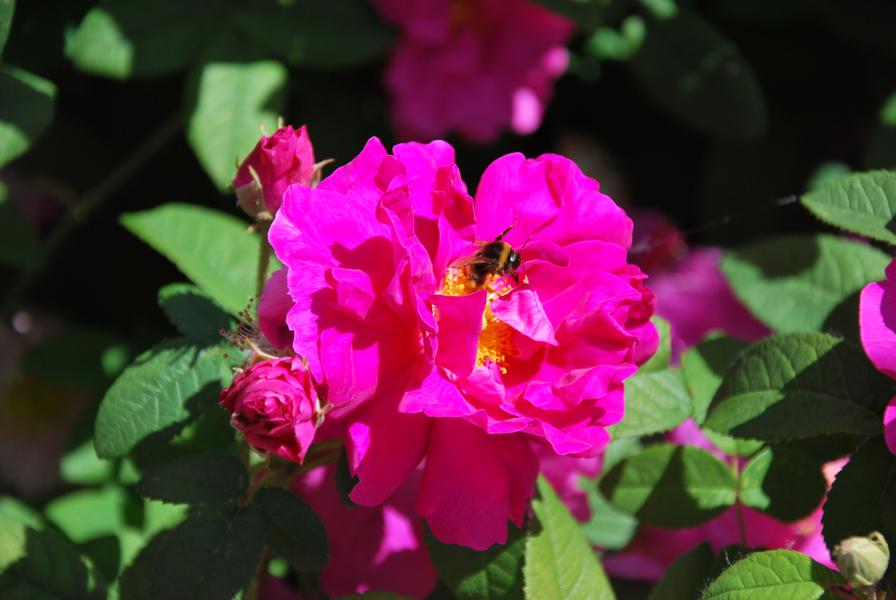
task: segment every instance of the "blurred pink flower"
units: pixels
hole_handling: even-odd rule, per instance
[[[661,578],[674,560],[703,542],[708,542],[715,553],[732,544],[771,549],[789,549],[801,552],[829,567],[834,566],[822,536],[821,505],[810,515],[796,522],[785,523],[754,509],[742,506],[730,508],[717,517],[698,527],[679,529],[668,529],[643,525],[633,540],[623,551],[605,556],[602,562],[610,575],[622,578],[655,581]],[[667,436],[668,441],[683,445],[692,445],[705,449],[730,462],[734,459],[725,455],[711,444],[693,420],[688,420]],[[825,465],[824,470],[829,485],[846,460],[839,460]],[[742,540],[738,514],[740,509],[746,538]]]
[[[673,352],[676,356],[689,347],[698,343],[711,331],[718,330],[730,336],[747,341],[755,341],[769,334],[769,329],[752,315],[734,294],[719,267],[722,250],[714,247],[687,249],[681,234],[674,225],[662,216],[652,212],[643,212],[635,216],[635,242],[631,258],[650,275],[650,286],[657,299],[656,313],[671,324]]]
[[[331,597],[371,591],[392,592],[410,598],[424,598],[434,589],[436,582],[436,571],[430,560],[424,537],[423,521],[414,514],[414,495],[419,477],[411,477],[388,499],[378,507],[350,506],[340,498],[335,479],[335,466],[317,468],[296,480],[293,489],[297,495],[307,502],[323,522],[328,537],[330,559],[319,580],[322,590]]]
[[[861,292],[860,299],[859,320],[861,341],[866,353],[878,370],[896,380],[896,259],[887,266],[885,273],[885,280],[867,285]],[[884,412],[884,434],[887,445],[891,452],[896,454],[896,396],[889,403]]]
[[[405,139],[427,140],[456,131],[473,142],[490,142],[508,127],[520,134],[529,134],[539,127],[545,107],[552,94],[554,81],[565,72],[569,60],[565,44],[573,30],[572,22],[528,0],[372,0],[384,17],[399,27],[401,34],[385,76],[385,84],[392,96],[392,115],[399,136]]]
[[[622,210],[570,161],[554,154],[528,160],[516,153],[499,158],[484,172],[474,202],[459,175],[452,148],[443,142],[397,145],[391,156],[374,137],[358,157],[313,188],[289,187],[268,238],[287,270],[287,289],[294,303],[286,318],[296,353],[306,358],[314,377],[324,385],[332,417],[342,422],[350,467],[360,480],[350,495],[355,503],[373,507],[388,498],[426,458],[416,508],[440,540],[480,549],[506,540],[508,518],[521,525],[539,465],[530,443],[535,442],[560,455],[579,458],[596,457],[610,440],[606,428],[623,417],[623,381],[655,351],[658,339],[652,323],[653,295],[642,285],[643,273],[625,261],[632,225]],[[493,279],[477,290],[454,262],[476,252],[475,240],[493,240],[510,225],[514,225],[504,240],[522,252],[519,283],[509,276]]]
[[[315,436],[316,422],[317,392],[313,381],[299,356],[259,361],[236,376],[230,386],[221,391],[220,403],[231,415],[231,425],[243,433],[248,443],[259,451],[272,453],[286,460],[301,463]]]
[[[291,125],[280,128],[269,136],[263,135],[255,147],[239,167],[232,184],[235,189],[239,206],[248,214],[253,217],[265,211],[271,215],[275,214],[282,202],[282,196],[288,186],[294,183],[310,185],[315,164],[313,148],[304,125],[295,130]]]

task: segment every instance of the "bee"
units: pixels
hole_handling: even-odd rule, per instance
[[[502,240],[514,226],[510,225],[491,242],[480,242],[480,248],[475,254],[461,259],[452,264],[452,268],[463,269],[471,288],[478,289],[484,286],[491,276],[497,276],[510,275],[518,285],[519,277],[516,271],[521,266],[521,257],[520,252]]]

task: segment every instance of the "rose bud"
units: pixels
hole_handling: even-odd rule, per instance
[[[297,357],[286,357],[260,361],[238,374],[230,386],[221,392],[220,405],[230,412],[232,427],[243,433],[250,446],[261,452],[270,452],[285,460],[301,463],[315,436],[316,426],[322,414],[318,407],[318,397],[311,374],[306,369],[302,360]]]
[[[269,136],[263,135],[246,159],[242,162],[232,183],[236,193],[239,206],[248,214],[254,218],[271,219],[281,205],[284,191],[292,184],[311,185],[315,170],[313,147],[304,126],[294,130],[291,126],[284,126]]]
[[[884,575],[888,567],[890,554],[888,544],[882,534],[878,532],[873,532],[866,536],[856,536],[847,538],[840,542],[834,549],[833,556],[837,565],[848,581],[857,586],[872,586],[877,584]]]

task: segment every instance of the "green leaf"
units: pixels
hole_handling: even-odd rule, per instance
[[[581,487],[586,491],[591,515],[589,521],[580,525],[581,531],[590,544],[607,550],[621,550],[631,541],[638,529],[638,521],[630,515],[617,509],[608,502],[599,491],[596,480],[582,480]]]
[[[235,217],[202,207],[171,203],[146,211],[125,214],[121,218],[122,224],[135,235],[172,261],[179,269],[234,316],[246,308],[254,294],[259,252],[259,240],[257,235],[248,233],[246,224]]]
[[[648,17],[646,37],[630,63],[634,77],[650,99],[665,111],[696,130],[714,137],[730,139],[752,139],[762,134],[766,126],[766,110],[760,87],[752,70],[732,41],[695,13],[682,11],[673,18],[662,20]]]
[[[669,368],[671,359],[671,331],[669,322],[659,316],[655,316],[650,319],[658,331],[659,338],[659,342],[657,351],[648,361],[640,366],[638,372],[640,374],[657,371],[661,371]]]
[[[252,50],[245,50],[228,36],[224,36],[217,42],[191,74],[188,84],[187,109],[189,116],[187,127],[187,138],[205,171],[220,190],[227,190],[235,174],[238,161],[248,155],[260,138],[262,129],[273,133],[284,107],[284,98],[288,75],[287,69],[279,62],[271,60],[260,60]]]
[[[249,4],[235,19],[236,25],[253,39],[255,43],[272,51],[292,65],[307,66],[324,69],[352,66],[370,62],[384,55],[393,44],[394,35],[383,23],[371,6],[362,0],[304,0],[287,4],[270,0]]]
[[[56,88],[51,82],[13,66],[0,64],[0,167],[22,154],[40,137],[52,118]]]
[[[15,5],[15,0],[0,0],[0,55],[1,57],[11,28]]]
[[[181,334],[188,338],[207,343],[212,345],[221,341],[220,330],[230,330],[233,320],[217,303],[212,297],[193,286],[188,284],[177,283],[165,286],[159,291],[158,302],[168,318]]]
[[[532,508],[538,521],[538,528],[527,538],[524,565],[525,597],[530,600],[552,598],[562,598],[566,600],[598,599],[611,600],[615,598],[612,588],[595,554],[583,536],[575,520],[544,477],[539,477],[537,483],[538,496],[532,501]]]
[[[713,398],[723,379],[725,373],[738,355],[749,344],[729,337],[722,336],[707,338],[681,355],[681,367],[686,385],[691,395],[693,406],[693,416],[699,425],[703,423]]]
[[[800,235],[772,238],[726,253],[721,262],[721,267],[736,294],[753,314],[778,332],[819,330],[833,310],[842,302],[870,282],[880,279],[890,259],[886,254],[866,244],[829,235]]]
[[[890,244],[896,244],[896,171],[870,171],[862,173],[856,173],[835,179],[818,188],[803,195],[801,201],[813,214],[825,223]]]
[[[716,404],[705,424],[706,428],[734,436],[775,442],[838,433],[874,434],[881,430],[881,420],[878,414],[891,396],[892,383],[873,368],[860,347],[823,333],[789,333],[765,339],[744,352],[730,369],[716,395]]]
[[[526,538],[522,530],[511,526],[507,543],[503,545],[496,545],[483,552],[478,552],[461,546],[441,543],[429,534],[427,540],[430,556],[442,582],[449,588],[457,600],[510,600],[521,598],[523,594],[522,564]]]
[[[123,456],[152,435],[162,436],[175,433],[178,428],[193,418],[202,405],[213,402],[220,392],[225,363],[218,349],[203,350],[187,345],[180,341],[172,341],[157,346],[139,356],[112,385],[106,393],[99,408],[95,428],[95,447],[99,458],[111,458]]]
[[[680,556],[671,564],[663,577],[651,594],[648,600],[680,600],[699,597],[700,593],[705,587],[707,582],[711,576],[714,560],[714,556],[711,548],[708,543],[704,542],[688,552]]]
[[[263,517],[266,542],[274,552],[286,560],[297,570],[303,572],[318,572],[326,565],[328,558],[328,544],[325,530],[320,520],[305,503],[293,494],[279,488],[264,488],[257,493],[252,500],[252,504]]]
[[[7,519],[21,523],[28,527],[39,530],[43,528],[44,524],[41,516],[37,511],[27,504],[18,499],[11,496],[0,496],[0,519]]]
[[[622,421],[611,428],[613,439],[619,439],[647,435],[672,429],[690,417],[692,412],[690,398],[684,384],[682,373],[679,369],[666,369],[666,370],[637,374],[625,381],[625,415]]]
[[[192,3],[184,3],[167,0],[106,0],[88,11],[81,22],[66,38],[65,55],[82,71],[117,79],[141,76],[157,76],[182,69],[194,59],[211,35],[219,29],[223,14],[223,3],[215,0]]]
[[[106,482],[112,478],[115,469],[112,462],[97,457],[92,440],[87,440],[62,456],[59,467],[62,479],[68,483],[76,485],[94,485]]]
[[[52,531],[37,531],[5,515],[0,513],[0,598],[85,600],[105,598],[103,587],[89,563],[82,558],[71,544]]]
[[[233,456],[221,454],[204,453],[190,455],[146,471],[137,486],[137,490],[142,496],[173,503],[199,504],[224,501],[238,498],[248,487],[248,473],[242,463]]]
[[[625,460],[611,469],[600,481],[600,490],[614,507],[651,525],[674,528],[695,526],[710,520],[735,503],[737,482],[730,468],[708,452],[696,447],[662,443],[649,446],[639,454]]]
[[[741,471],[739,498],[743,504],[760,510],[784,522],[791,522],[807,516],[818,507],[826,491],[827,485],[821,469],[821,464],[808,454],[795,448],[784,446],[775,446],[765,448],[753,457]]]
[[[261,516],[252,508],[246,508],[235,512],[211,510],[196,512],[170,533],[156,559],[152,576],[151,595],[157,598],[200,598],[210,600],[230,600],[236,593],[247,585],[256,571],[264,545],[264,528]]]
[[[19,269],[29,269],[40,265],[43,259],[43,251],[29,224],[24,217],[18,207],[7,201],[7,188],[0,180],[0,264]],[[5,4],[0,0],[0,12]]]
[[[756,552],[739,561],[723,572],[703,593],[700,600],[777,600],[784,598],[791,600],[812,600],[820,598],[834,598],[828,592],[834,587],[845,583],[844,579],[837,573],[814,561],[806,555],[788,550],[775,550],[766,552]]]
[[[132,500],[124,489],[114,486],[108,486],[97,489],[81,489],[56,498],[49,503],[44,510],[47,520],[56,526],[72,541],[78,544],[104,536],[115,535],[127,525],[126,514],[128,505]]]
[[[881,532],[893,548],[896,537],[896,455],[890,453],[882,437],[878,436],[870,440],[860,447],[837,475],[826,500],[822,519],[824,540],[831,551],[845,538],[859,535],[864,536],[873,531]],[[896,581],[896,573],[891,562],[887,578],[891,587]]]
[[[728,455],[734,457],[749,457],[753,455],[765,446],[765,443],[759,440],[754,440],[738,438],[719,433],[708,429],[701,429],[701,433],[719,450]]]

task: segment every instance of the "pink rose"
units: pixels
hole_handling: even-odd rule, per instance
[[[222,391],[219,403],[230,413],[232,426],[243,433],[248,443],[257,450],[272,453],[285,460],[301,463],[315,436],[318,399],[313,379],[299,357],[286,357],[259,361],[236,376],[230,386]]]
[[[521,134],[529,134],[539,127],[545,107],[552,94],[554,81],[565,72],[569,60],[565,44],[574,30],[570,21],[528,0],[374,0],[374,4],[386,19],[397,25],[402,33],[385,76],[386,86],[392,96],[392,116],[401,138],[423,140],[457,132],[474,142],[490,142],[508,127]]]
[[[866,353],[878,370],[896,380],[896,259],[886,268],[884,281],[869,284],[861,292],[860,299],[859,318],[861,341]],[[885,441],[891,452],[896,454],[896,396],[888,403],[883,416]]]
[[[397,145],[390,155],[374,137],[358,157],[313,188],[290,186],[268,236],[285,267],[288,293],[294,303],[285,317],[296,353],[306,358],[314,377],[325,384],[333,418],[342,422],[350,469],[360,480],[351,493],[353,502],[373,507],[388,498],[426,460],[415,508],[440,540],[480,549],[506,540],[508,518],[521,525],[539,468],[532,443],[565,457],[595,458],[610,440],[606,429],[623,415],[623,382],[657,349],[657,334],[650,321],[654,297],[643,285],[644,274],[625,261],[633,227],[626,214],[569,160],[553,154],[529,160],[516,153],[499,158],[485,171],[474,199],[469,196],[454,161],[453,149],[445,142]],[[477,252],[476,240],[493,240],[512,224],[504,240],[522,253],[517,282],[513,277],[491,278],[480,288],[467,286],[468,279],[456,262]]]
[[[335,482],[335,466],[318,468],[297,479],[293,486],[294,493],[308,503],[323,523],[328,537],[330,560],[318,579],[322,590],[331,597],[374,591],[392,592],[408,598],[426,598],[436,585],[436,573],[424,540],[423,520],[414,514],[414,495],[420,477],[412,477],[379,507],[350,506],[340,498]]]
[[[239,167],[232,184],[235,189],[239,206],[253,218],[263,211],[273,216],[281,205],[283,193],[290,184],[297,183],[303,185],[310,185],[315,165],[312,145],[305,126],[295,129],[285,125],[269,136],[263,135],[255,147]]]

